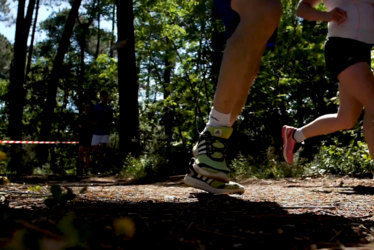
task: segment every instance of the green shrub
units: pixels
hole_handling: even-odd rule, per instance
[[[262,155],[261,155],[256,158],[250,156],[244,157],[241,153],[230,163],[231,175],[235,178],[239,179],[248,178],[260,178],[258,179],[274,178],[295,177],[302,176],[304,172],[304,166],[305,165],[298,163],[302,161],[298,159],[298,153],[296,156],[296,165],[291,166],[284,162],[282,158],[281,160],[278,155],[274,154],[275,151],[273,147],[269,147],[267,151]]]
[[[166,163],[165,159],[161,156],[156,154],[155,155],[148,154],[144,155],[143,155],[138,158],[132,157],[133,156],[128,156],[125,162],[124,167],[121,173],[124,177],[127,177],[137,179],[154,176],[158,173],[160,167],[162,167]]]
[[[364,174],[373,173],[374,171],[373,161],[372,160],[366,143],[359,141],[353,141],[351,145],[345,146],[340,146],[338,139],[334,139],[335,143],[336,144],[328,146],[324,143],[320,149],[319,154],[315,157],[314,161],[309,164],[305,167],[309,170],[308,175],[319,175],[327,173],[333,174],[352,175]]]

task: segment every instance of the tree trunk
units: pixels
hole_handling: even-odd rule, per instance
[[[100,28],[100,19],[101,15],[100,6],[100,2],[99,0],[97,5],[98,11],[98,30],[97,45],[95,57],[95,59],[97,59],[99,55],[100,49],[100,41],[101,37]]]
[[[83,83],[84,79],[85,71],[85,48],[86,50],[85,42],[81,43],[80,44],[80,73],[79,77],[80,79],[80,83]]]
[[[78,89],[78,97],[76,103],[75,103],[78,108],[80,114],[84,111],[83,103],[88,103],[89,99],[86,94],[86,90],[84,88],[84,84],[86,80],[85,75],[85,56],[87,40],[87,35],[88,35],[90,31],[90,27],[94,21],[95,17],[93,12],[91,12],[91,15],[87,18],[87,22],[85,23],[81,23],[78,18],[79,25],[80,29],[77,29],[80,31],[75,35],[77,35],[77,39],[80,49],[80,66],[79,81],[81,84]],[[94,1],[91,8],[95,9],[96,7],[96,1]]]
[[[35,6],[35,0],[30,0],[28,6],[26,18],[24,16],[25,0],[19,0],[17,15],[15,40],[13,61],[11,67],[11,73],[9,91],[9,107],[10,111],[9,126],[9,135],[12,140],[22,140],[22,122],[24,103],[25,99],[24,80],[27,46],[27,41],[30,29],[33,14]],[[18,173],[22,170],[21,161],[21,146],[17,145],[12,145],[11,150],[11,157],[10,168]]]
[[[85,50],[86,48],[85,37],[84,35],[84,40],[83,42],[79,42],[80,50],[80,69],[79,80],[80,84],[79,87],[79,91],[80,93],[78,94],[77,105],[79,112],[80,113],[84,112],[84,110],[83,103],[87,102],[87,100],[84,87],[85,79]]]
[[[110,47],[111,49],[114,43],[114,38],[115,22],[116,6],[114,3],[113,8],[112,24],[112,30],[111,34],[112,38],[111,39],[111,43]],[[110,57],[113,58],[113,51],[114,50],[110,49]]]
[[[136,157],[139,153],[139,111],[138,96],[139,88],[136,63],[135,50],[134,20],[133,5],[133,0],[116,0],[117,10],[117,18],[118,40],[121,41],[127,41],[126,45],[118,50],[118,70],[119,92],[119,106],[120,112],[119,123],[120,149],[122,153],[126,154],[131,153]]]
[[[89,29],[90,23],[80,23],[79,25],[80,27],[79,32],[75,35],[77,35],[77,38],[80,49],[80,63],[79,82],[80,84],[77,91],[78,93],[78,97],[76,102],[79,112],[80,113],[84,111],[83,104],[85,102],[86,96],[84,87],[85,79],[85,61],[86,41],[87,32]]]
[[[145,100],[146,104],[146,109],[144,110],[148,110],[148,106],[150,102],[150,98],[151,84],[151,74],[149,74],[147,75],[146,88],[146,96]],[[148,66],[147,68],[148,72],[151,72],[151,56],[149,56],[148,59]]]
[[[48,85],[46,102],[44,106],[43,113],[42,123],[40,135],[40,141],[48,141],[50,136],[51,128],[52,123],[54,115],[54,110],[56,106],[56,99],[61,68],[64,60],[64,57],[68,49],[72,33],[82,0],[74,0],[72,7],[69,14],[59,46],[53,65],[49,83]],[[48,149],[45,147],[41,147],[39,151],[39,160],[43,163],[47,162],[48,154]]]
[[[30,73],[31,69],[31,64],[33,52],[34,44],[35,35],[36,31],[38,15],[39,12],[40,0],[37,0],[36,5],[36,10],[35,15],[32,32],[31,40],[28,57],[26,73],[26,76]]]
[[[32,23],[32,19],[35,7],[36,0],[30,0],[29,3],[26,16],[25,19],[25,24],[23,38],[23,42],[25,47],[25,51],[27,51],[27,42],[30,31],[30,30]],[[26,55],[26,52],[25,53]]]
[[[165,158],[170,161],[171,155],[171,145],[173,134],[173,129],[174,109],[171,107],[167,107],[165,113],[164,121],[165,127],[165,133],[167,138],[167,142],[165,154]],[[171,54],[170,56],[171,51],[169,43],[170,43],[168,38],[166,38],[166,42],[168,46],[165,53],[164,64],[165,69],[164,72],[163,78],[164,82],[164,99],[167,99],[170,95],[170,90],[166,89],[170,86],[171,80],[171,76],[173,68],[173,66],[170,59]]]

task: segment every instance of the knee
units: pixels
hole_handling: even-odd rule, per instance
[[[272,33],[279,24],[282,13],[282,5],[280,0],[232,0],[231,6],[233,10],[234,10],[240,15],[241,21],[248,22],[253,24],[253,22],[257,23],[263,28],[270,28]]]

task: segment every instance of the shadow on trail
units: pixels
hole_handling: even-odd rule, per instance
[[[250,202],[235,196],[216,196],[204,193],[193,193],[188,197],[162,202],[153,200],[135,199],[130,202],[120,201],[116,203],[99,202],[74,202],[65,207],[54,210],[42,209],[35,211],[16,209],[6,209],[5,213],[0,211],[0,224],[6,223],[7,227],[0,227],[0,248],[4,245],[1,239],[8,239],[13,236],[13,240],[17,240],[13,233],[25,229],[23,236],[19,238],[31,249],[40,242],[45,242],[48,238],[50,246],[61,246],[65,242],[81,242],[79,247],[75,247],[70,249],[143,249],[159,247],[166,249],[271,249],[311,249],[311,244],[316,244],[319,248],[338,247],[340,242],[346,246],[357,246],[361,243],[367,243],[364,234],[370,234],[370,228],[374,226],[374,222],[358,222],[338,216],[321,216],[310,213],[302,214],[291,214],[274,202]],[[122,217],[129,217],[135,224],[135,236],[131,239],[118,236],[113,229],[113,220]],[[65,220],[67,214],[74,214],[69,223]]]
[[[374,187],[362,186],[355,186],[357,187],[353,187],[353,193],[349,193],[351,194],[366,195],[374,195]],[[348,192],[347,194],[349,194]]]
[[[333,193],[348,195],[374,195],[374,187],[362,186],[355,186],[351,187],[347,186],[341,187],[337,186],[333,186],[331,187],[327,187],[321,190],[312,190],[312,192],[321,193],[330,193],[335,192]],[[317,187],[320,188],[322,187]]]
[[[47,176],[8,176],[10,182],[15,183],[22,184],[24,183],[38,185],[46,185],[44,184],[53,185],[55,184],[70,187],[75,187],[96,186],[124,186],[136,184],[137,182],[133,180],[129,180],[118,178],[114,176],[104,176],[106,175],[96,176],[93,175],[89,176],[66,176],[51,175]]]

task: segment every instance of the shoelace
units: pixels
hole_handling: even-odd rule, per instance
[[[226,158],[226,154],[228,145],[227,139],[219,138],[211,136],[209,133],[205,133],[203,136],[205,141],[206,141],[206,148],[207,154],[212,155],[215,153],[213,152],[218,152],[222,153],[223,157]],[[215,143],[221,143],[223,146],[223,148],[216,148],[212,145]]]

